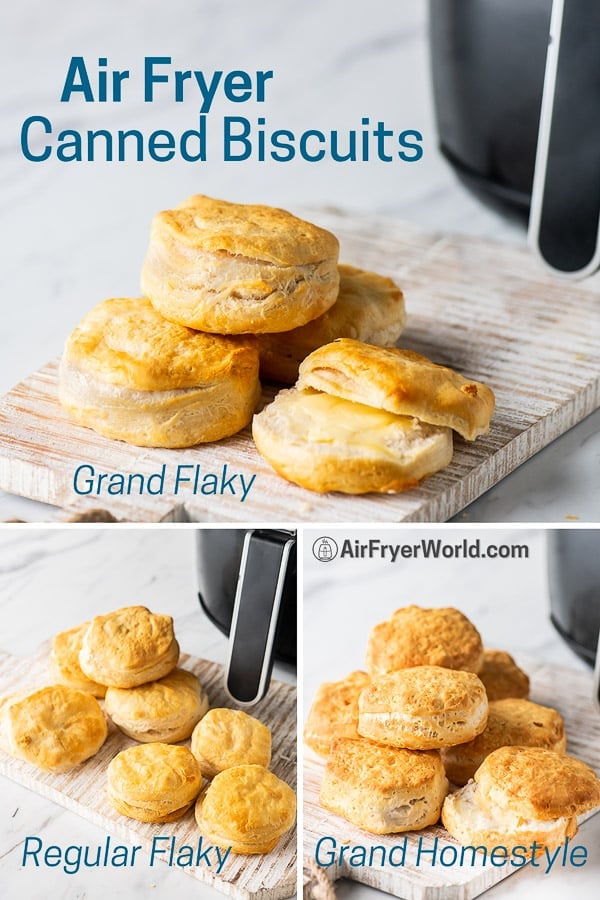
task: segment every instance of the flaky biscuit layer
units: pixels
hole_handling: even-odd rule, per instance
[[[347,337],[382,346],[393,346],[403,330],[406,318],[403,294],[396,284],[389,278],[340,263],[339,268],[340,279],[339,292],[335,303],[322,315],[298,328],[274,334],[263,334],[259,338],[261,376],[288,384],[296,381],[299,366],[303,359],[319,347],[341,337]]]
[[[316,350],[302,362],[297,386],[302,389],[309,388],[322,391],[356,402],[380,408],[399,415],[413,416],[430,424],[453,428],[469,441],[487,432],[494,409],[494,394],[490,388],[478,382],[467,379],[450,368],[438,365],[413,351],[376,347],[354,340],[341,338]]]

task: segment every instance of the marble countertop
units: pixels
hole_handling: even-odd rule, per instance
[[[339,558],[325,564],[314,559],[311,551],[314,541],[323,535],[323,530],[306,530],[304,536],[304,647],[303,706],[305,716],[318,685],[323,681],[336,680],[363,665],[367,634],[372,625],[387,618],[395,608],[413,603],[425,606],[455,605],[471,618],[479,630],[486,646],[509,650],[518,661],[521,654],[589,673],[591,697],[592,673],[564,644],[550,624],[546,563],[546,543],[544,531],[525,528],[510,530],[487,529],[464,529],[458,526],[443,530],[430,528],[327,530],[341,548],[345,537],[362,542],[373,537],[392,543],[413,543],[423,536],[453,543],[478,537],[483,544],[528,544],[530,558],[509,560],[406,560],[392,564],[388,561]],[[582,824],[577,840],[588,847],[589,860],[585,868],[555,870],[545,877],[529,866],[491,888],[484,896],[490,900],[534,900],[561,900],[570,894],[582,900],[596,898],[600,881],[600,814]],[[335,884],[339,900],[376,900],[382,893],[344,878]]]
[[[426,0],[391,5],[385,0],[349,4],[343,0],[266,0],[250,5],[240,0],[160,3],[156,0],[135,0],[125,5],[115,0],[62,3],[59,28],[54,9],[40,0],[24,0],[7,10],[3,32],[3,89],[0,104],[3,202],[0,218],[4,259],[0,280],[3,301],[0,393],[5,391],[60,353],[64,337],[92,305],[110,296],[135,296],[152,214],[191,193],[202,192],[244,201],[259,200],[300,211],[305,207],[335,206],[352,213],[373,213],[442,230],[524,243],[524,231],[478,203],[457,180],[437,149],[429,73]],[[347,165],[326,161],[225,163],[215,155],[205,163],[160,162],[29,163],[20,153],[18,135],[26,115],[45,115],[58,128],[136,127],[146,132],[161,127],[184,130],[196,112],[193,103],[172,104],[166,97],[144,104],[138,76],[145,55],[171,55],[177,68],[274,70],[267,104],[242,104],[233,109],[251,118],[263,114],[272,128],[357,128],[363,116],[423,132],[425,153],[418,165],[394,165],[376,161]],[[599,504],[600,411],[587,419],[465,510],[461,518],[470,521],[595,521]],[[121,104],[86,103],[80,98],[61,104],[60,95],[70,57],[81,54],[90,64],[107,57],[109,67],[132,70]],[[20,517],[30,521],[56,519],[60,511],[4,494],[0,499],[0,518]],[[215,115],[223,113],[225,105],[216,100]]]
[[[98,529],[87,526],[60,530],[54,527],[18,529],[1,526],[0,531],[0,649],[18,656],[28,656],[53,634],[94,616],[122,605],[140,603],[173,616],[180,645],[185,652],[222,663],[226,661],[227,641],[203,614],[198,604],[193,531],[187,528],[167,529]],[[21,868],[24,839],[30,835],[39,836],[45,843],[65,847],[72,843],[97,845],[107,839],[105,831],[73,813],[1,776],[2,802],[0,809],[0,892],[4,900],[68,900],[142,897],[170,898],[175,895],[182,900],[215,900],[219,893],[181,871],[160,865],[150,869],[146,857],[134,868],[83,869],[71,876],[56,868]],[[290,667],[275,665],[274,677],[293,684],[295,679]]]

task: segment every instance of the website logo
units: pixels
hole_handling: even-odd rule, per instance
[[[323,536],[314,541],[312,549],[313,555],[318,561],[327,562],[331,561],[337,557],[338,553],[338,546],[333,538],[327,536]]]

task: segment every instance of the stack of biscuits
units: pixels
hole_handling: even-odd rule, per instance
[[[285,478],[313,491],[394,492],[405,490],[451,462],[453,429],[470,441],[488,430],[495,400],[491,389],[407,350],[393,349],[406,320],[403,293],[390,278],[338,263],[339,242],[332,233],[281,210],[266,206],[237,204],[196,195],[154,217],[141,279],[143,298],[110,298],[92,309],[67,340],[59,371],[59,399],[72,418],[105,436],[141,446],[187,447],[231,436],[249,424],[261,396],[259,376],[288,384],[298,381],[293,390],[283,392],[254,419],[253,436],[260,454]]]
[[[106,713],[121,732],[138,743],[121,751],[110,761],[107,771],[107,795],[117,812],[143,822],[166,823],[177,820],[196,803],[196,817],[201,831],[215,843],[239,853],[268,853],[295,821],[295,791],[269,771],[271,756],[271,733],[265,725],[242,711],[210,707],[206,692],[195,674],[177,666],[180,653],[170,616],[156,614],[141,605],[118,609],[54,637],[49,665],[56,684],[0,699],[0,748],[49,772],[65,772],[94,755],[107,738]],[[191,747],[177,743],[191,737]],[[96,698],[104,698],[104,711]]]
[[[528,701],[529,679],[506,652],[485,649],[475,626],[457,609],[410,606],[396,610],[388,621],[377,624],[369,633],[365,671],[355,671],[342,680],[321,685],[311,707],[304,730],[305,743],[327,760],[320,792],[321,805],[372,833],[383,834],[421,829],[441,819],[448,832],[460,842],[483,847],[528,845],[536,841],[538,850],[557,847],[577,831],[576,816],[600,804],[600,782],[588,765],[565,755],[566,739],[563,720],[556,710]]]

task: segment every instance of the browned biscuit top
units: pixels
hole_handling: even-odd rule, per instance
[[[483,646],[479,633],[467,617],[455,608],[424,608],[413,605],[396,610],[390,619],[375,626],[370,633],[367,648],[367,668],[373,676],[407,667],[428,665],[479,672],[483,657]]]
[[[369,676],[364,671],[355,671],[339,681],[325,683],[319,686],[308,715],[304,731],[305,742],[318,753],[327,754],[333,738],[339,736],[358,736],[357,728],[358,716],[358,700],[360,692],[371,682]]]
[[[338,738],[333,741],[330,755],[327,761],[327,771],[343,782],[360,787],[368,794],[369,790],[374,790],[379,794],[397,790],[400,783],[403,787],[416,789],[430,784],[431,780],[443,775],[443,767],[439,752],[432,750],[425,751],[402,749],[382,745],[363,738]]]
[[[132,606],[119,609],[105,615],[97,616],[92,620],[83,640],[83,650],[112,666],[117,665],[119,669],[134,670],[145,667],[168,654],[174,642],[173,621],[171,616],[153,613],[144,606]]]
[[[500,700],[506,698],[526,698],[529,693],[529,679],[526,673],[518,667],[511,655],[505,651],[485,649],[482,667],[478,674],[484,685],[490,701]]]
[[[508,745],[539,746],[554,750],[565,738],[564,722],[557,710],[534,703],[522,698],[506,698],[501,700],[490,702],[488,708],[488,723],[484,732],[471,742],[484,752]]]
[[[579,760],[539,747],[503,747],[491,753],[484,761],[475,774],[474,778],[479,787],[482,802],[488,801],[502,808],[532,819],[548,820],[578,815],[600,805],[600,782],[591,768]]]
[[[301,219],[282,209],[263,205],[234,203],[201,195],[194,195],[181,203],[174,209],[160,212],[154,218],[153,229],[164,229],[179,241],[191,247],[214,253],[226,253],[279,265],[301,265],[313,263],[332,257],[337,259],[339,244],[337,238],[328,231]]]
[[[375,679],[361,694],[359,700],[360,712],[376,713],[380,712],[397,711],[404,716],[429,716],[451,712],[464,712],[468,715],[471,711],[481,708],[483,703],[487,708],[487,699],[483,685],[474,673],[435,666],[418,666],[399,670]]]
[[[247,371],[249,377],[256,379],[259,355],[258,345],[253,335],[233,336],[203,333],[168,321],[155,309],[147,298],[113,298],[96,305],[82,320],[67,340],[64,351],[64,361],[113,385],[144,391],[162,391],[195,388]]]

